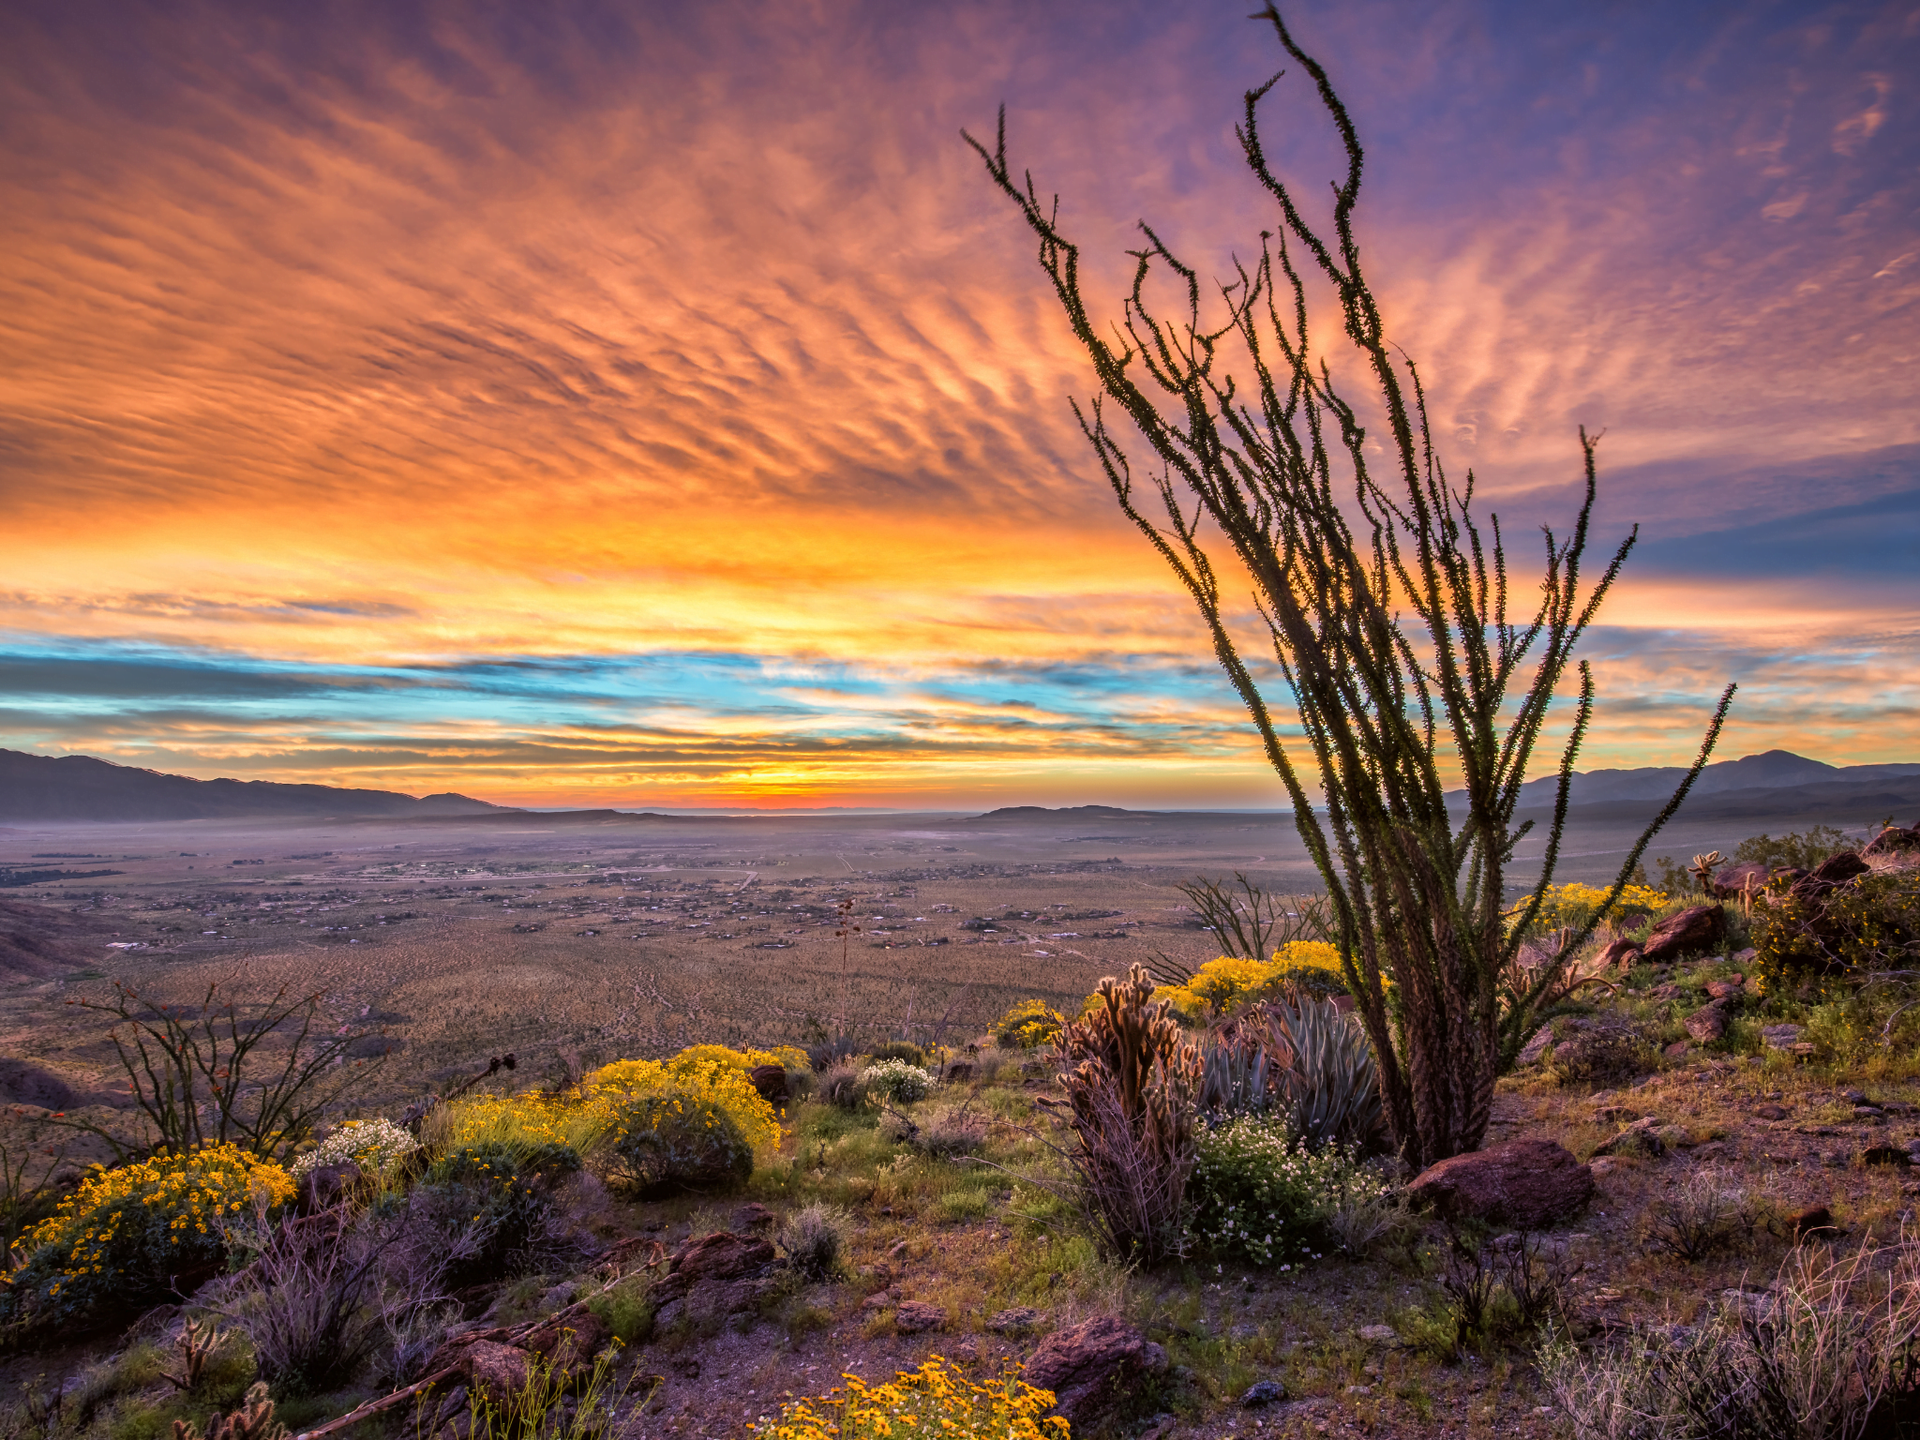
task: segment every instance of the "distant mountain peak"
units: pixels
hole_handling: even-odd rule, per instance
[[[1071,807],[1051,808],[1032,805],[1003,807],[974,818],[985,819],[1089,818],[1130,816],[1139,813],[1123,808],[1096,804]]]
[[[1876,764],[1842,767],[1804,757],[1783,749],[1775,749],[1731,760],[1714,762],[1704,767],[1690,792],[1690,799],[1745,790],[1774,789],[1841,781],[1881,781],[1920,775],[1920,764]],[[1575,772],[1571,787],[1571,804],[1667,800],[1685,776],[1687,767],[1667,766]],[[1553,805],[1558,783],[1557,777],[1549,775],[1527,782],[1521,789],[1520,808],[1533,809]]]
[[[81,755],[53,757],[0,749],[0,821],[146,821],[284,816],[370,817],[502,813],[509,808],[451,793],[417,798],[395,792],[224,778],[205,781]]]

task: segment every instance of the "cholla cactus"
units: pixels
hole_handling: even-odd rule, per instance
[[[286,1427],[275,1418],[275,1407],[264,1382],[257,1382],[246,1391],[242,1408],[228,1415],[211,1417],[204,1440],[287,1440],[289,1433]],[[189,1422],[176,1419],[173,1423],[173,1440],[203,1440],[196,1428]]]
[[[1120,1256],[1154,1261],[1180,1252],[1184,1244],[1180,1229],[1186,1186],[1195,1161],[1196,1101],[1203,1081],[1200,1050],[1186,1040],[1166,1001],[1153,1001],[1154,982],[1146,968],[1135,964],[1124,982],[1110,977],[1100,981],[1095,1005],[1060,1032],[1055,1048],[1078,1142],[1067,1157],[1081,1186],[1085,1208],[1108,1249]]]
[[[345,1122],[333,1131],[314,1149],[293,1162],[289,1171],[297,1178],[318,1167],[354,1163],[368,1173],[382,1173],[419,1147],[419,1142],[403,1128],[383,1118]]]

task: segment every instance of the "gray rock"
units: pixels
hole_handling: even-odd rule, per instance
[[[1785,1023],[1764,1027],[1761,1031],[1763,1042],[1768,1049],[1788,1049],[1801,1041],[1805,1027],[1798,1024]]]
[[[1258,1408],[1285,1400],[1287,1394],[1285,1387],[1279,1382],[1270,1379],[1256,1382],[1240,1397],[1240,1405],[1245,1408]]]
[[[1724,937],[1727,923],[1725,908],[1717,903],[1688,907],[1654,926],[1643,947],[1643,959],[1650,963],[1662,963],[1708,947]]]
[[[1010,1307],[997,1313],[985,1322],[987,1330],[995,1334],[1012,1335],[1023,1333],[1037,1328],[1042,1318],[1041,1312],[1029,1307]]]
[[[1728,1010],[1725,1001],[1715,1000],[1688,1015],[1683,1022],[1688,1033],[1695,1041],[1704,1044],[1719,1040],[1725,1035],[1728,1025]]]
[[[1530,1065],[1538,1063],[1547,1047],[1553,1042],[1551,1025],[1542,1025],[1532,1036],[1518,1054],[1517,1063],[1523,1065]]]
[[[944,1307],[924,1302],[906,1301],[899,1304],[895,1311],[895,1327],[900,1334],[914,1334],[943,1329],[948,1321]]]
[[[753,1311],[776,1282],[767,1278],[775,1263],[774,1247],[765,1240],[721,1231],[692,1242],[673,1255],[668,1274],[655,1284],[652,1293],[656,1320],[664,1329],[683,1319],[699,1323],[722,1321]]]

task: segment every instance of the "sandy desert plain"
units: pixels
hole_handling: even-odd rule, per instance
[[[361,1045],[388,1058],[363,1103],[390,1106],[510,1050],[525,1080],[554,1071],[564,1050],[584,1061],[663,1054],[702,1040],[741,1046],[804,1041],[812,1027],[964,1044],[1021,997],[1037,996],[1072,1011],[1100,978],[1163,955],[1193,966],[1218,952],[1175,886],[1196,876],[1242,874],[1275,894],[1320,888],[1286,812],[1151,812],[1090,808],[973,814],[813,814],[627,818],[614,812],[520,813],[480,821],[184,822],[0,828],[0,867],[116,873],[16,887],[0,894],[72,914],[68,954],[92,946],[96,963],[0,989],[0,1054],[8,1060],[4,1100],[39,1105],[81,1103],[118,1068],[102,1017],[64,1001],[103,998],[118,979],[154,999],[183,1003],[217,982],[245,998],[317,991],[332,1022],[376,1029]],[[1575,829],[1561,879],[1608,879],[1633,835],[1613,819]],[[1753,820],[1683,823],[1661,837],[1660,852],[1731,847]],[[859,933],[838,939],[842,901]]]

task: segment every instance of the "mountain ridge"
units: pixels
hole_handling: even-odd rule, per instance
[[[1706,765],[1689,793],[1689,802],[1742,790],[1795,789],[1808,785],[1870,783],[1920,778],[1920,763],[1891,763],[1841,767],[1777,749]],[[1686,774],[1686,766],[1575,771],[1570,789],[1570,804],[1581,805],[1668,799]],[[1551,808],[1559,781],[1554,775],[1523,783],[1520,792],[1520,809]],[[1449,798],[1464,797],[1464,792],[1452,792]]]
[[[509,813],[511,809],[450,792],[420,797],[389,791],[228,779],[200,780],[78,755],[54,757],[0,749],[0,821],[121,821],[255,818],[273,816],[359,816],[405,818],[425,816]]]

